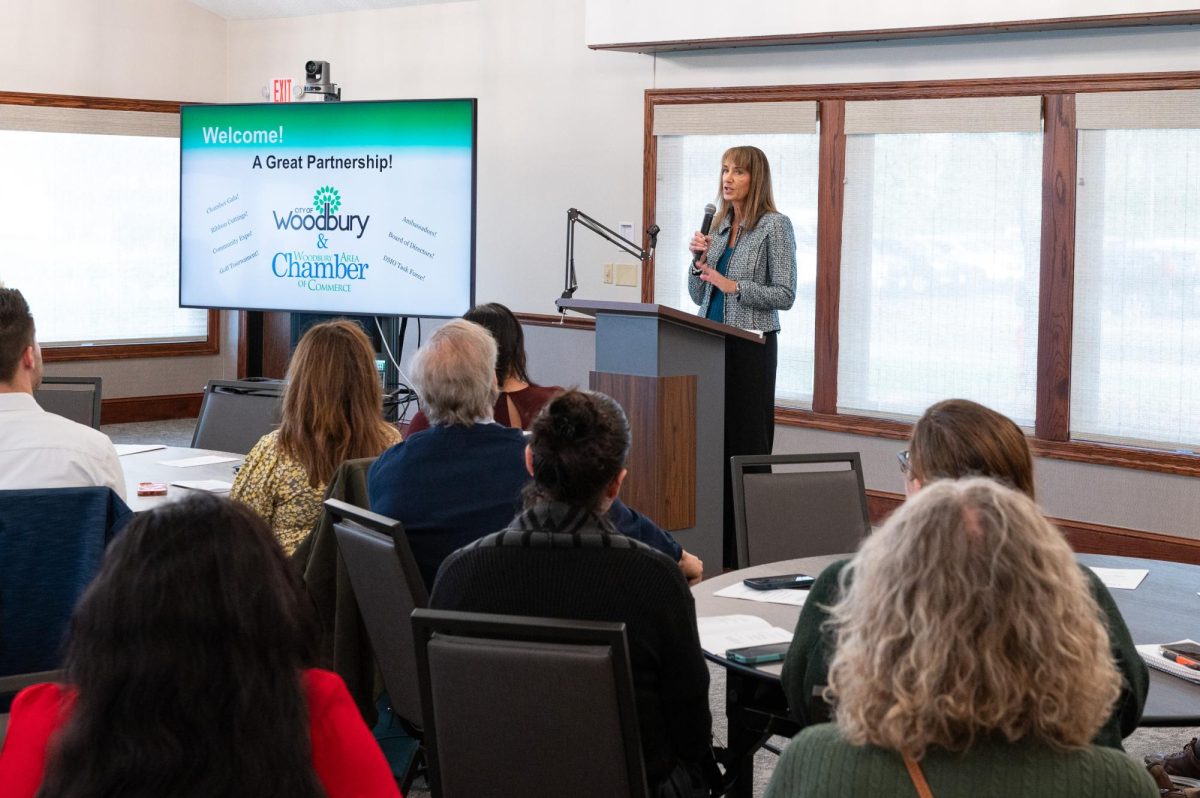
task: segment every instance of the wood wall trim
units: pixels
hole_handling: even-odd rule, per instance
[[[1123,445],[1077,440],[1063,442],[1047,441],[1030,438],[1030,446],[1036,456],[1078,462],[1195,477],[1200,477],[1200,455],[1134,447]]]
[[[654,107],[647,91],[644,101],[644,139],[643,178],[643,201],[642,228],[645,232],[655,222],[657,198],[656,194],[657,138],[653,133],[653,119]],[[646,303],[653,303],[656,258],[652,256],[642,263],[641,302]],[[648,239],[643,241],[643,248],[647,247]]]
[[[1073,326],[1077,150],[1074,94],[1046,96],[1044,102],[1044,123],[1039,304],[1036,406],[1036,434],[1038,439],[1050,441],[1068,441],[1070,436],[1070,409]]]
[[[173,101],[85,96],[0,91],[0,104],[102,110],[162,113],[178,113],[183,102]]]
[[[1200,540],[1159,533],[1098,524],[1068,519],[1048,518],[1061,529],[1074,550],[1079,553],[1125,556],[1194,564],[1200,564]],[[872,524],[877,526],[885,521],[888,516],[904,502],[904,495],[895,493],[867,490],[868,509]]]
[[[573,316],[564,314],[539,314],[519,312],[513,313],[523,325],[547,327],[557,327],[580,330],[595,330],[595,319],[590,317]]]
[[[1200,477],[1200,455],[1081,440],[1061,441],[1048,441],[1028,436],[1028,442],[1033,454],[1038,457],[1194,477]],[[775,415],[777,424],[825,431],[905,441],[911,436],[912,424],[908,422],[846,414],[822,414],[795,408],[777,407]]]
[[[888,419],[845,414],[819,413],[813,411],[776,406],[775,419],[778,424],[842,433],[861,435],[899,440],[906,440],[911,436],[912,423]]]
[[[820,121],[816,287],[814,322],[815,331],[813,410],[818,413],[829,414],[836,412],[837,402],[839,338],[840,288],[846,145],[844,125],[845,102],[838,100],[824,100],[819,103]]]
[[[795,34],[783,34],[695,39],[596,44],[587,45],[595,50],[647,53],[669,52],[693,50],[775,46],[796,46],[938,37],[1119,27],[1137,27],[1194,24],[1200,21],[1200,10],[1173,11],[1018,20],[999,22],[845,31],[831,31]]]
[[[220,310],[209,310],[207,318],[207,339],[202,341],[120,344],[74,347],[43,347],[42,353],[44,362],[67,362],[143,358],[216,355],[220,353]]]
[[[102,399],[101,416],[101,424],[114,424],[192,418],[198,418],[203,393],[198,393]]]
[[[826,100],[935,99],[969,97],[1007,96],[1186,89],[1200,88],[1200,71],[1181,72],[1063,76],[983,78],[937,81],[920,81],[739,87],[654,89],[645,92],[650,105],[735,102],[821,101]]]

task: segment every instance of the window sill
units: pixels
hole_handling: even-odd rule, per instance
[[[1029,437],[1029,444],[1035,456],[1091,464],[1189,476],[1200,476],[1200,455],[1184,454],[1172,452],[1085,441],[1050,441]],[[778,424],[897,440],[907,440],[911,434],[912,423],[860,416],[837,414],[823,414],[789,408],[776,407],[776,420]]]

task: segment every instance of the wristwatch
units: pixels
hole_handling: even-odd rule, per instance
[[[740,297],[741,293],[740,288],[740,283],[735,280],[735,288],[733,292],[733,297],[735,300],[740,301]]]

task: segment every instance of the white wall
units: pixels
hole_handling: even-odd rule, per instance
[[[211,102],[224,100],[226,65],[226,21],[184,0],[5,0],[0,6],[0,89],[11,91],[129,98]],[[48,374],[102,376],[104,398],[199,392],[208,379],[231,378],[236,374],[236,325],[230,313],[220,329],[221,353],[217,356],[92,361],[47,365]],[[12,264],[0,265],[0,280],[10,287],[20,287],[21,277]],[[162,267],[176,271],[176,262]],[[136,284],[127,289],[136,295]]]

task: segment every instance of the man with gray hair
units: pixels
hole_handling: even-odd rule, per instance
[[[498,389],[495,376],[496,342],[484,327],[458,318],[437,329],[410,362],[409,374],[431,425],[384,452],[372,466],[368,475],[371,510],[403,522],[412,552],[428,589],[432,587],[440,564],[450,553],[480,538],[506,527],[521,507],[521,493],[531,478],[525,466],[525,437],[521,430],[494,423],[492,415]],[[703,563],[684,551],[668,533],[617,500],[608,514],[618,530],[667,554],[679,563],[688,581],[700,581]]]
[[[27,303],[20,291],[0,286],[0,490],[103,486],[110,487],[120,498],[125,499],[124,475],[112,442],[101,432],[44,410],[35,402],[34,393],[41,383],[43,368],[41,350],[36,338],[34,320]]]

